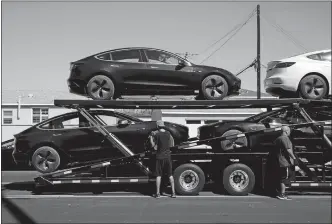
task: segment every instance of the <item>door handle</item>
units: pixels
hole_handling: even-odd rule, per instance
[[[155,66],[150,66],[150,68],[157,69],[155,68],[160,68]]]
[[[61,136],[63,134],[53,134],[53,136]]]

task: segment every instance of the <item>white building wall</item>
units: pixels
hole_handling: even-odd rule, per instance
[[[2,105],[2,114],[1,119],[2,117],[1,124],[2,124],[1,129],[1,142],[8,140],[13,138],[14,135],[19,133],[34,125],[32,120],[33,114],[33,108],[49,108],[49,118],[50,118],[63,114],[74,111],[77,111],[71,109],[56,107],[52,105],[35,105],[37,106],[29,105],[22,105],[18,114],[18,109],[17,105]],[[8,111],[8,110],[12,111],[13,116],[12,117],[12,124],[4,124],[3,121],[3,111]],[[136,117],[145,121],[150,121],[151,119],[152,118],[144,117],[140,117],[138,116]],[[69,125],[73,125],[71,122]]]

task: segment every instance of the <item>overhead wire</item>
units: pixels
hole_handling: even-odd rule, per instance
[[[262,16],[260,17],[264,19],[262,20],[265,20],[268,24],[272,26],[278,31],[285,35],[293,44],[300,48],[302,48],[302,50],[308,51],[308,49],[297,39],[288,32],[275,22],[273,22],[265,17],[266,16]]]
[[[249,18],[243,23],[242,24],[222,45],[214,51],[207,57],[203,60],[202,60],[200,64],[206,61],[207,60],[223,47],[227,42],[231,39],[246,25],[252,18],[255,14],[256,13],[256,9],[255,9],[249,14]]]
[[[237,25],[233,27],[230,31],[216,41],[204,50],[198,54],[200,55],[204,53],[209,49],[216,45],[218,43],[223,39],[226,37],[241,26],[241,24],[237,24]]]

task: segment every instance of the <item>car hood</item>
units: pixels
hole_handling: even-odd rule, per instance
[[[195,65],[196,69],[206,71],[215,71],[224,72],[232,74],[232,73],[224,69],[216,67],[203,65]]]

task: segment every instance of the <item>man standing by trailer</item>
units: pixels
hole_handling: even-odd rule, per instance
[[[175,199],[175,192],[174,179],[172,173],[172,167],[171,152],[170,148],[174,146],[174,140],[170,133],[170,132],[165,129],[165,126],[163,121],[159,120],[157,123],[158,130],[154,132],[152,136],[150,138],[151,145],[153,145],[155,150],[157,151],[156,154],[156,177],[157,175],[156,184],[156,198],[160,198],[160,194],[161,176],[166,175],[169,177],[169,181],[170,181],[172,190],[172,194],[171,197]]]
[[[290,200],[290,198],[286,196],[285,192],[286,190],[286,184],[288,185],[290,181],[291,167],[292,166],[294,166],[297,161],[295,156],[293,152],[293,147],[292,143],[289,138],[291,130],[288,126],[283,126],[282,129],[282,133],[275,141],[276,148],[276,152],[277,172],[277,177],[279,181],[280,187],[279,192],[277,196],[278,199],[285,200]]]

